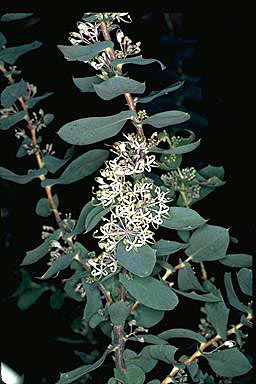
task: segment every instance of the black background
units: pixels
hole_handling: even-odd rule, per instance
[[[250,32],[246,29],[249,11],[234,9],[202,8],[187,10],[174,9],[168,7],[165,12],[182,11],[182,25],[176,28],[176,34],[181,37],[195,37],[198,41],[196,53],[186,65],[187,72],[201,77],[200,84],[203,94],[203,100],[191,106],[208,119],[210,125],[201,133],[202,144],[191,157],[196,164],[225,165],[227,184],[195,207],[203,217],[211,219],[211,223],[229,228],[232,235],[237,236],[240,241],[237,252],[254,253],[253,240],[256,234],[253,213],[255,194],[253,184],[254,180],[253,121],[249,106],[250,88],[248,84],[250,77],[248,66],[250,49]],[[21,22],[4,25],[2,30],[12,45],[20,44],[37,39],[45,43],[41,49],[25,56],[18,63],[26,80],[37,85],[40,93],[54,89],[55,95],[40,104],[44,110],[55,114],[55,120],[45,132],[46,142],[54,142],[57,156],[62,156],[67,146],[61,143],[55,132],[66,122],[85,116],[110,114],[121,110],[124,106],[122,97],[107,103],[92,95],[80,94],[73,84],[71,78],[93,74],[86,65],[67,62],[56,48],[56,44],[68,44],[68,32],[76,30],[76,22],[85,11],[92,11],[85,6],[71,4],[68,9],[62,9],[61,14],[56,10],[33,9],[36,16],[30,20],[31,25]],[[65,317],[48,307],[48,298],[44,297],[30,311],[20,312],[13,301],[3,302],[1,312],[1,348],[2,360],[25,374],[26,383],[41,383],[42,376],[49,377],[49,383],[55,382],[56,372],[69,370],[79,365],[79,360],[73,356],[70,347],[54,341],[56,335],[68,335],[69,323],[76,305],[68,301]],[[9,216],[2,221],[4,238],[10,244],[1,252],[2,298],[10,295],[19,282],[18,266],[26,251],[40,244],[40,226],[47,223],[30,213],[43,193],[36,180],[28,185],[20,186],[5,182],[1,183],[1,206],[7,208]],[[146,8],[131,12],[134,23],[125,27],[131,37],[142,42],[144,57],[156,57],[167,65],[172,52],[167,40],[161,38],[169,32],[163,22],[161,11],[152,9],[150,15]],[[76,218],[84,203],[88,200],[93,180],[86,179],[81,182],[56,188],[61,201],[60,209],[64,212],[71,212]],[[22,160],[15,159],[17,140],[10,133],[3,133],[0,140],[1,160],[2,165],[18,173],[25,173],[28,167],[36,167],[34,159]],[[176,312],[174,317],[160,324],[162,328],[189,325],[193,316],[198,316],[191,302],[185,302],[186,306]],[[155,88],[162,85],[153,66],[149,75]],[[106,382],[103,374],[95,377],[95,383]],[[0,11],[21,11],[19,6]],[[103,337],[102,344],[107,343]]]

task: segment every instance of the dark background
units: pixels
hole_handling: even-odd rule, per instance
[[[199,83],[204,98],[199,102],[191,102],[189,107],[205,117],[210,124],[199,132],[203,143],[191,156],[191,161],[196,165],[224,165],[227,183],[195,207],[203,217],[211,219],[211,223],[229,228],[232,235],[240,239],[236,253],[254,253],[253,240],[256,234],[253,215],[254,201],[254,181],[252,135],[251,115],[249,111],[250,89],[248,85],[250,74],[247,66],[249,58],[248,43],[249,33],[246,28],[248,12],[233,8],[228,10],[221,9],[177,10],[170,7],[164,11],[172,14],[175,26],[174,36],[184,38],[194,38],[198,40],[195,53],[185,64],[186,72],[201,78]],[[76,30],[76,22],[87,8],[72,5],[72,9],[62,10],[61,16],[55,11],[36,9],[35,16],[28,21],[3,25],[2,29],[12,46],[36,40],[44,42],[43,48],[26,55],[17,62],[23,73],[24,79],[38,86],[39,93],[54,90],[55,94],[40,104],[44,110],[55,114],[55,121],[45,131],[45,142],[54,142],[57,157],[61,157],[68,146],[60,142],[55,132],[66,122],[85,116],[113,114],[125,108],[122,97],[107,103],[93,95],[80,94],[71,81],[72,75],[80,77],[94,74],[87,65],[67,62],[56,48],[56,44],[68,44],[68,32]],[[72,369],[79,365],[79,359],[72,355],[71,347],[55,341],[56,336],[70,335],[70,323],[73,311],[77,311],[75,302],[67,301],[65,310],[62,314],[49,308],[47,294],[33,307],[24,313],[18,310],[14,301],[4,301],[1,306],[1,359],[21,373],[25,373],[26,383],[43,383],[42,377],[49,377],[47,383],[55,383],[56,372]],[[51,219],[40,219],[32,212],[38,200],[43,194],[36,180],[24,186],[1,181],[1,206],[6,209],[7,215],[2,221],[4,249],[1,253],[2,287],[2,298],[7,297],[15,290],[19,281],[18,266],[28,249],[32,249],[40,243],[41,225],[52,224]],[[145,9],[131,12],[133,24],[124,24],[129,36],[142,42],[143,57],[153,57],[162,61],[169,68],[172,62],[173,50],[169,30],[160,11]],[[64,212],[72,211],[74,218],[78,215],[81,208],[88,199],[93,182],[93,178],[68,186],[59,186],[60,210]],[[14,159],[18,144],[13,134],[3,133],[0,140],[1,160],[2,165],[18,173],[25,173],[29,167],[36,167],[33,157],[25,159]],[[161,328],[176,326],[189,326],[192,317],[197,315],[190,302],[175,314],[174,319],[161,323]],[[158,89],[168,84],[168,77],[160,73],[156,65],[148,68],[149,88]],[[96,374],[94,383],[105,382],[104,375]],[[22,11],[17,7],[0,10],[0,13]],[[108,342],[102,337],[103,348]],[[77,149],[77,154],[81,153],[84,149]],[[138,79],[142,75],[134,73]]]

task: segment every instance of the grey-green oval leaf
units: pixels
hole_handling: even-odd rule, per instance
[[[147,244],[134,250],[127,251],[123,242],[119,242],[117,248],[116,257],[120,264],[124,267],[130,272],[138,276],[143,277],[149,276],[152,272],[156,262],[156,251]]]
[[[0,18],[0,21],[5,22],[15,21],[23,19],[33,15],[33,13],[5,13],[7,14],[3,14]]]
[[[175,147],[168,149],[164,150],[166,149],[156,148],[151,150],[150,152],[157,153],[166,154],[166,155],[170,154],[174,154],[179,155],[191,152],[199,146],[201,142],[201,139],[198,140],[198,141],[191,143]]]
[[[36,178],[38,178],[42,175],[44,175],[48,172],[47,171],[46,169],[42,169],[34,170],[25,175],[18,175],[11,171],[3,167],[0,167],[0,178],[20,184],[25,184],[31,181]]]
[[[189,208],[179,207],[171,207],[169,211],[168,217],[164,219],[162,224],[160,225],[162,226],[170,229],[179,230],[191,230],[201,226],[207,221],[201,217],[197,212]]]
[[[180,328],[174,328],[162,332],[157,336],[165,340],[167,340],[173,338],[188,338],[200,342],[198,343],[202,343],[206,342],[206,339],[201,335],[200,334],[188,329]]]
[[[128,119],[134,118],[136,114],[128,110],[127,111],[123,111],[115,115],[103,117],[92,117],[79,119],[66,124],[58,131],[58,135],[65,141],[71,144],[78,145],[86,145],[98,142],[111,137],[115,136],[122,128]]]
[[[220,263],[226,266],[231,267],[238,268],[243,267],[247,268],[252,266],[252,261],[253,259],[251,255],[247,254],[227,254],[225,258],[219,260]]]
[[[34,97],[26,101],[27,104],[29,108],[33,108],[37,103],[46,98],[52,95],[53,95],[54,92],[45,92],[43,95]]]
[[[116,59],[112,61],[112,66],[129,64],[142,65],[146,65],[157,62],[161,67],[162,71],[163,70],[166,68],[159,60],[155,59],[147,58],[143,58],[141,54],[140,56],[130,57],[128,58]]]
[[[93,85],[101,83],[102,81],[104,81],[97,76],[92,76],[88,77],[80,78],[75,78],[73,77],[72,79],[74,83],[81,92],[95,92],[95,90]]]
[[[142,278],[135,276],[132,279],[120,273],[119,278],[121,283],[128,291],[133,297],[144,305],[151,308],[159,310],[172,310],[177,306],[178,302],[178,298],[176,294],[167,286],[163,283],[156,279],[152,277],[148,277]]]
[[[146,103],[150,102],[156,98],[161,97],[159,96],[167,95],[167,94],[176,90],[177,90],[183,86],[184,82],[185,81],[179,81],[167,87],[162,90],[158,91],[153,91],[147,96],[140,98],[139,97],[138,103]]]
[[[98,96],[99,96],[104,100],[110,100],[121,95],[125,93],[138,93],[140,94],[145,92],[145,83],[141,83],[137,81],[127,77],[121,76],[115,76],[97,84],[92,84]]]
[[[186,254],[191,257],[194,262],[209,261],[221,259],[225,257],[228,246],[230,241],[228,229],[222,227],[205,224],[205,225],[197,229],[192,235],[189,240],[189,247],[185,251]]]
[[[67,59],[71,61],[82,61],[86,62],[92,59],[99,53],[108,48],[113,48],[114,45],[112,41],[101,41],[93,44],[85,45],[77,45],[71,46],[57,45],[57,46],[64,56]]]
[[[86,374],[98,368],[102,365],[105,360],[106,356],[111,352],[110,350],[106,350],[101,357],[101,358],[94,363],[93,364],[85,365],[82,366],[69,372],[63,373],[60,376],[60,378],[56,384],[69,384],[80,378]]]
[[[237,276],[239,284],[240,287],[243,293],[249,296],[252,296],[253,285],[252,282],[252,270],[250,270],[247,268],[242,268],[238,273],[237,271]]]
[[[35,42],[14,47],[5,48],[4,50],[0,51],[0,60],[2,60],[7,63],[13,65],[19,57],[29,52],[38,48],[42,45],[42,43],[38,41],[33,41]]]
[[[47,179],[42,182],[42,187],[50,186],[58,184],[70,184],[80,180],[87,176],[88,176],[95,172],[104,162],[107,158],[110,153],[106,150],[98,149],[94,149],[85,153],[74,160],[67,167],[60,177],[56,179]]]
[[[5,117],[1,116],[0,121],[0,130],[6,130],[10,128],[14,125],[16,124],[23,119],[26,115],[27,114],[23,111],[19,111],[7,117]]]
[[[186,248],[188,245],[188,243],[183,243],[167,240],[161,239],[155,243],[152,247],[152,248],[156,250],[156,255],[159,257],[163,256],[167,256],[171,254],[175,253],[181,250]]]
[[[187,113],[182,111],[178,111],[172,110],[174,111],[167,111],[158,113],[149,117],[144,120],[143,119],[143,124],[148,124],[153,126],[156,128],[161,128],[166,126],[179,124],[184,122],[188,120],[191,116]]]
[[[36,214],[42,217],[47,217],[51,215],[52,211],[51,206],[50,208],[49,202],[47,198],[41,198],[38,202],[36,206]],[[53,197],[53,198],[56,208],[58,208],[59,203],[58,196],[55,194]]]
[[[239,351],[238,348],[228,349],[214,352],[210,354],[205,354],[203,355],[207,360],[210,366],[216,374],[225,377],[229,377],[229,378],[238,376],[246,374],[252,367],[249,361],[242,352]]]
[[[12,106],[16,101],[21,96],[25,95],[27,88],[27,84],[23,79],[18,82],[10,85],[5,88],[1,94],[1,103],[3,107],[8,108]]]

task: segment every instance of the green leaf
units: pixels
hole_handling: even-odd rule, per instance
[[[54,94],[54,92],[48,92],[44,93],[44,94],[40,96],[34,97],[26,101],[26,105],[27,104],[29,108],[33,108],[37,103],[46,98]]]
[[[125,322],[130,313],[130,306],[129,302],[119,301],[114,303],[109,306],[108,311],[112,325],[120,325],[124,326],[125,324]]]
[[[18,175],[7,169],[3,167],[0,167],[0,178],[20,184],[25,184],[31,181],[36,178],[38,178],[42,175],[44,175],[48,172],[47,171],[46,169],[40,169],[34,170],[30,172],[29,171],[27,175]]]
[[[137,334],[136,337],[134,336],[130,338],[129,339],[129,340],[138,342],[138,337],[139,337],[143,338],[144,342],[149,344],[160,345],[168,345],[168,342],[160,337],[152,334]]]
[[[206,179],[210,178],[214,176],[218,177],[219,179],[224,180],[225,171],[223,167],[221,166],[217,167],[210,164],[209,165],[199,170],[198,173]]]
[[[105,360],[106,356],[111,352],[108,348],[103,354],[99,360],[92,364],[82,366],[69,372],[63,373],[60,376],[60,378],[56,384],[68,384],[74,382],[74,381],[79,379],[86,374],[98,368],[102,365]]]
[[[150,347],[150,355],[153,359],[157,360],[162,361],[168,364],[173,364],[175,363],[175,359],[174,357],[175,353],[177,350],[177,348],[171,345],[153,345],[151,346]]]
[[[133,79],[122,76],[115,76],[108,79],[98,84],[92,84],[98,96],[99,96],[104,100],[110,100],[121,95],[125,93],[138,93],[140,94],[145,92],[145,83],[141,83]]]
[[[75,272],[70,278],[66,280],[64,287],[64,289],[67,295],[74,300],[79,302],[84,301],[84,298],[81,297],[80,293],[76,291],[77,284],[80,283],[81,279],[84,275],[84,271],[75,271]]]
[[[38,41],[33,41],[35,42],[14,47],[6,48],[4,50],[0,51],[0,60],[2,60],[7,63],[13,65],[19,57],[29,52],[38,48],[42,45],[42,43]]]
[[[153,148],[153,149],[149,151],[155,153],[160,153],[164,155],[168,155],[173,154],[179,155],[191,152],[199,146],[201,142],[201,139],[198,140],[198,141],[188,144],[177,146],[169,149]]]
[[[176,294],[168,287],[158,280],[152,277],[148,277],[142,278],[135,276],[132,279],[120,273],[119,278],[121,283],[133,297],[147,307],[152,308],[158,310],[171,310],[175,308],[178,303],[178,299]]]
[[[200,291],[201,292],[205,292],[205,290],[200,283],[195,274],[190,264],[185,262],[185,266],[178,271],[178,286],[181,291],[194,290]]]
[[[5,44],[6,46],[7,41],[6,38],[3,33],[0,32],[0,48],[2,48]]]
[[[246,374],[252,367],[249,361],[244,354],[239,351],[238,348],[231,348],[233,349],[228,349],[214,352],[210,354],[205,354],[203,355],[207,360],[210,366],[216,374],[222,376],[230,378]]]
[[[91,212],[93,210],[94,206],[92,205],[92,201],[90,201],[85,204],[80,213],[73,232],[75,237],[81,233],[85,230],[85,221],[90,211]]]
[[[160,257],[163,256],[167,256],[171,254],[175,253],[181,250],[186,248],[188,245],[187,243],[183,243],[167,240],[161,239],[155,243],[152,247],[152,248],[156,250],[156,256]]]
[[[206,220],[201,217],[197,212],[189,208],[179,207],[171,207],[169,211],[168,217],[164,219],[162,224],[159,224],[163,227],[176,230],[191,230],[203,225],[206,221]]]
[[[111,207],[109,207],[105,209],[101,206],[103,205],[98,205],[94,207],[88,212],[88,213],[85,218],[85,222],[83,230],[84,230],[87,232],[91,231],[102,219],[106,214],[110,211]]]
[[[80,145],[86,145],[98,142],[114,136],[120,131],[128,119],[130,119],[135,116],[135,113],[127,110],[112,116],[100,117],[92,117],[79,119],[66,124],[58,131],[58,135],[65,141],[71,144]]]
[[[19,122],[20,121],[26,116],[26,113],[23,111],[19,111],[21,112],[17,112],[7,117],[5,117],[1,116],[0,121],[0,130],[6,130],[8,129]]]
[[[190,231],[184,230],[179,230],[181,231],[177,231],[177,234],[182,241],[187,242],[189,241],[190,235]]]
[[[68,162],[69,159],[60,159],[54,156],[50,155],[47,155],[43,157],[43,158],[45,165],[45,166],[50,172],[54,174],[55,173]]]
[[[231,273],[226,272],[224,275],[224,282],[226,290],[227,297],[229,302],[231,306],[245,313],[251,313],[251,308],[247,307],[246,305],[242,304],[237,296],[233,286],[232,281]]]
[[[61,231],[62,230],[58,229],[51,235],[40,245],[34,249],[26,252],[26,255],[24,259],[21,264],[21,266],[33,264],[39,260],[47,254],[49,250],[49,245],[52,240],[58,240],[61,235]]]
[[[64,302],[64,296],[63,292],[59,289],[56,289],[50,297],[50,305],[52,309],[56,309],[57,310],[61,308],[63,306]]]
[[[139,367],[135,365],[128,365],[126,368],[125,372],[121,372],[121,371],[115,368],[114,367],[115,376],[118,380],[122,380],[120,381],[124,384],[143,384],[145,380],[145,374],[143,370]]]
[[[134,351],[127,349],[124,352],[124,358],[127,366],[130,365],[134,365],[138,366],[146,373],[150,372],[156,366],[157,362],[157,360],[152,358],[150,354],[150,347],[152,346],[147,346],[143,348],[141,352],[137,355]]]
[[[191,117],[188,113],[180,111],[176,111],[172,110],[174,111],[167,111],[158,113],[149,117],[144,120],[143,119],[143,124],[149,124],[157,128],[160,128],[171,125],[175,125],[186,121]]]
[[[43,157],[43,159],[45,166],[50,172],[54,174],[56,172],[61,168],[73,157],[74,151],[74,146],[73,146],[68,149],[67,150],[65,154],[63,159],[60,159],[56,157],[51,155],[47,155]]]
[[[167,87],[162,90],[158,91],[154,91],[150,92],[150,94],[144,97],[140,98],[139,97],[138,103],[146,103],[150,102],[156,98],[167,94],[176,90],[182,87],[184,83],[184,81],[179,81]]]
[[[82,279],[83,286],[86,292],[86,299],[87,297],[86,305],[84,311],[83,318],[87,321],[89,321],[92,317],[92,316],[98,312],[98,310],[103,308],[103,306],[99,289],[95,284],[91,285],[87,283],[86,283],[85,279]]]
[[[51,206],[50,208],[49,202],[47,198],[41,198],[38,202],[36,206],[36,211],[37,215],[44,217],[47,217],[51,215],[52,211]],[[55,194],[53,197],[54,202],[56,207],[57,208],[59,204],[58,196]]]
[[[79,78],[75,78],[73,77],[72,79],[74,83],[78,88],[81,92],[95,92],[94,85],[97,84],[102,83],[100,82],[104,81],[97,76],[91,76],[89,77]]]
[[[158,336],[163,339],[166,340],[173,338],[186,338],[194,340],[199,342],[200,343],[205,343],[206,341],[206,339],[201,335],[191,330],[182,328],[173,328],[175,329],[171,329],[161,332]]]
[[[246,268],[242,268],[238,273],[237,271],[237,276],[239,285],[243,293],[249,296],[252,296],[252,291],[253,287],[252,282],[252,270],[250,270]]]
[[[149,276],[152,272],[156,262],[156,251],[146,244],[145,245],[134,250],[127,251],[123,242],[119,242],[117,248],[116,257],[119,263],[129,271],[138,276],[143,277]]]
[[[45,287],[41,286],[41,287],[31,289],[22,294],[19,298],[17,302],[17,305],[20,310],[26,310],[34,304],[41,296],[44,292],[48,290],[48,288],[44,286]]]
[[[221,301],[221,298],[218,297],[212,293],[202,294],[198,294],[195,292],[183,292],[178,290],[174,288],[172,288],[173,291],[181,295],[191,299],[206,302],[217,302]]]
[[[70,266],[71,263],[75,254],[73,249],[70,249],[64,254],[58,257],[52,264],[44,274],[41,278],[43,280],[50,278],[54,276],[60,272],[60,271],[65,269]]]
[[[146,59],[141,56],[143,55],[140,55],[138,56],[126,58],[116,59],[112,61],[112,65],[113,67],[117,65],[135,64],[136,65],[146,65],[157,62],[161,67],[162,71],[163,70],[166,68],[160,61],[156,59],[146,58]]]
[[[10,85],[5,88],[1,94],[1,102],[2,106],[6,108],[10,108],[16,101],[19,97],[25,95],[27,88],[27,83],[22,79],[18,82]]]
[[[43,116],[43,121],[46,126],[48,126],[54,119],[54,115],[52,113],[48,113]],[[70,148],[66,151],[68,152],[68,151]]]
[[[99,53],[108,48],[113,48],[114,45],[112,41],[104,41],[100,42],[97,42],[93,44],[85,45],[66,46],[62,45],[57,45],[57,46],[67,60],[72,61],[82,61],[87,62],[92,59]]]
[[[219,293],[219,294],[222,299],[223,300],[217,303],[206,303],[205,306],[206,313],[209,320],[215,329],[217,333],[221,338],[224,342],[227,338],[227,331],[229,314],[230,310],[227,308],[223,299],[220,292]]]
[[[151,308],[145,306],[141,304],[140,303],[134,312],[134,319],[136,320],[136,324],[145,328],[150,328],[152,327],[161,321],[164,317],[165,312],[160,310],[155,310]]]
[[[190,238],[188,247],[185,251],[186,255],[190,256],[194,262],[209,261],[221,259],[225,257],[228,246],[230,241],[228,229],[222,227],[205,224],[205,225],[199,228],[194,232]]]
[[[247,268],[252,266],[252,256],[248,254],[227,254],[226,257],[218,261],[222,264],[229,267],[233,267],[238,268],[243,267]]]
[[[108,150],[97,149],[93,149],[83,154],[71,162],[67,167],[60,177],[56,179],[46,179],[41,183],[42,187],[50,186],[58,184],[70,184],[80,180],[87,176],[88,176],[95,172],[99,167],[103,165],[104,162],[107,158],[109,154]]]
[[[0,21],[3,22],[8,22],[13,21],[20,20],[24,18],[26,18],[33,15],[33,13],[5,13],[7,14],[3,14],[0,18]]]
[[[159,380],[155,379],[153,380],[152,380],[146,384],[161,384]]]

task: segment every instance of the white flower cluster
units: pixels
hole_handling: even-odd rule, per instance
[[[83,43],[88,44],[92,44],[98,41],[100,23],[96,22],[95,23],[78,21],[77,24],[78,32],[70,32],[70,36],[69,40],[73,45],[77,45]]]
[[[150,148],[156,145],[155,133],[148,141],[146,138],[133,134],[125,135],[126,141],[118,142],[114,144],[112,151],[117,155],[115,159],[106,162],[106,168],[100,171],[102,177],[95,178],[99,184],[99,188],[95,193],[97,199],[103,207],[111,206],[111,211],[110,218],[105,218],[105,223],[95,232],[94,237],[99,239],[99,247],[109,253],[115,253],[116,248],[118,243],[122,240],[128,251],[135,247],[140,247],[148,243],[154,243],[154,233],[150,229],[151,226],[156,229],[162,222],[165,215],[169,212],[167,193],[162,191],[160,187],[156,186],[150,179],[143,178],[138,178],[138,174],[142,174],[146,171],[150,172],[152,166],[156,166],[154,155],[148,155]]]

